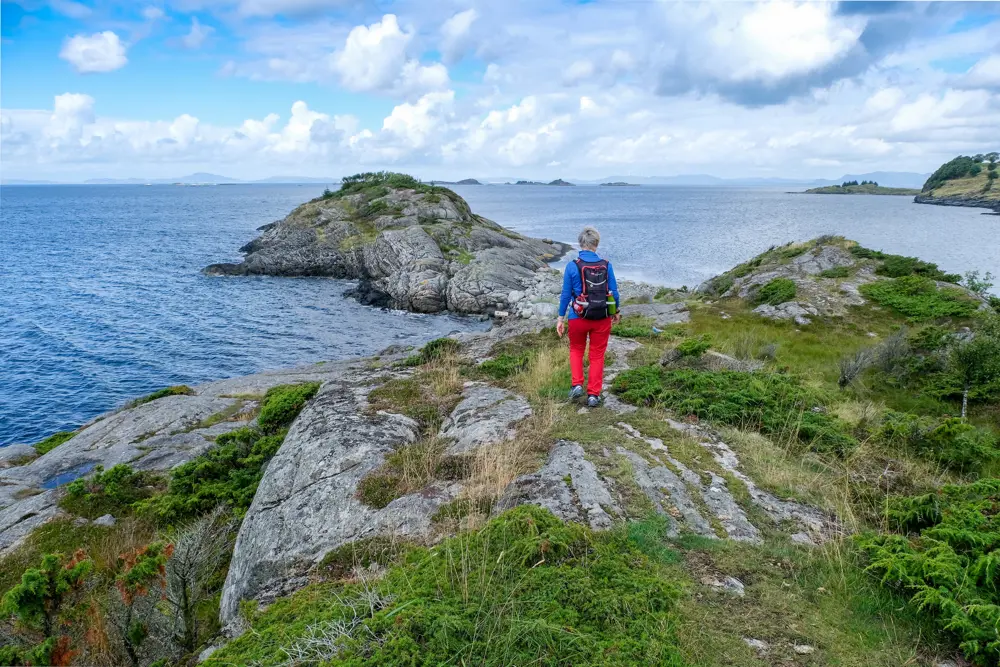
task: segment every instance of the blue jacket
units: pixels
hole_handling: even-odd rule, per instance
[[[569,319],[577,319],[577,315],[569,305],[576,296],[582,293],[582,280],[579,269],[575,262],[571,261],[567,265],[565,269],[559,308],[559,315],[564,317],[569,310]],[[608,266],[608,280],[609,288],[613,295],[619,311],[621,311],[621,301],[613,268],[609,261]],[[578,257],[585,262],[593,262],[601,259],[597,253],[587,250],[580,250]]]

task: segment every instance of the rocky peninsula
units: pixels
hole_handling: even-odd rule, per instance
[[[921,191],[915,197],[914,201],[918,203],[949,206],[992,208],[995,213],[1000,214],[1000,186],[996,183],[998,176],[998,161],[1000,154],[994,152],[972,156],[959,156],[941,166],[928,178]]]
[[[240,249],[247,255],[240,264],[213,264],[204,270],[209,275],[325,276],[360,280],[358,293],[366,303],[425,313],[448,312],[491,315],[511,310],[520,305],[509,298],[512,293],[523,295],[534,282],[535,272],[566,253],[571,246],[556,241],[526,237],[473,213],[464,199],[445,187],[426,185],[407,175],[379,172],[345,178],[342,186],[298,207],[284,219],[261,228],[262,234]]]
[[[568,372],[565,344],[536,312],[513,312],[489,331],[438,339],[419,349],[390,348],[371,358],[332,362],[156,392],[42,444],[0,450],[0,591],[3,595],[0,663],[147,665],[423,664],[461,657],[466,664],[684,665],[847,664],[944,666],[959,653],[990,652],[990,620],[968,619],[967,637],[951,640],[926,633],[954,622],[935,608],[903,613],[903,600],[943,586],[922,571],[919,557],[969,550],[958,521],[974,518],[976,535],[996,539],[990,509],[999,499],[992,466],[1000,457],[994,365],[1000,358],[999,301],[970,290],[931,263],[867,249],[837,236],[772,248],[689,292],[631,286],[609,345],[604,405],[592,411],[565,401]],[[524,283],[536,305],[556,291],[558,274],[538,267]],[[30,614],[34,581],[61,581],[39,616]],[[910,583],[902,589],[882,577],[887,569],[905,571]],[[918,510],[923,522],[907,527],[900,520]],[[971,584],[979,597],[996,595],[988,585]],[[934,541],[908,540],[909,531],[925,531]],[[921,510],[927,498],[944,509],[935,514]],[[974,340],[980,362],[964,354]]]
[[[803,194],[851,194],[876,195],[914,196],[919,194],[920,190],[908,188],[895,188],[880,186],[876,183],[853,183],[851,184],[833,185],[807,189]]]

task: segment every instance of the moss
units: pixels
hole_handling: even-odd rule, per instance
[[[356,493],[357,499],[369,506],[376,509],[384,508],[392,501],[402,496],[402,478],[397,474],[390,472],[379,472],[365,476],[359,482]]]
[[[134,399],[126,404],[124,408],[133,408],[165,397],[177,395],[191,395],[195,392],[187,385],[176,385],[164,388],[140,398]]]
[[[328,552],[316,567],[316,573],[328,581],[348,578],[356,568],[369,568],[373,565],[385,567],[400,561],[400,557],[415,546],[412,542],[387,536],[380,535],[348,543]]]
[[[371,410],[375,412],[380,410],[405,415],[417,421],[423,431],[427,433],[436,432],[442,424],[446,407],[445,403],[438,401],[433,392],[421,386],[420,382],[414,378],[392,379],[369,393],[368,400]]]
[[[258,426],[266,433],[272,434],[283,428],[288,427],[302,409],[307,401],[314,397],[320,388],[320,382],[307,383],[275,386],[267,391],[262,401],[260,413],[258,417]]]
[[[59,431],[41,441],[34,444],[34,448],[39,455],[43,455],[72,438],[77,433],[74,431]]]

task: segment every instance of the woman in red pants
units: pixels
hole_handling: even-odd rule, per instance
[[[580,231],[579,240],[580,251],[577,259],[566,266],[557,322],[557,332],[561,338],[565,332],[567,310],[568,318],[572,387],[569,394],[571,400],[581,398],[584,392],[583,359],[588,337],[590,344],[589,358],[590,364],[586,390],[588,407],[598,407],[601,399],[605,354],[611,331],[612,323],[620,320],[620,310],[614,310],[621,303],[613,269],[610,263],[600,258],[596,251],[600,241],[600,233],[594,228],[589,226]],[[613,295],[614,303],[610,303],[609,295]]]

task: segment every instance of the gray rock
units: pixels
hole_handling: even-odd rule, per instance
[[[679,534],[677,519],[681,519],[686,527],[695,534],[714,539],[718,537],[707,520],[702,516],[685,483],[674,471],[664,465],[651,465],[641,456],[620,446],[617,451],[628,459],[632,465],[634,480],[654,506],[658,513],[668,518],[672,525],[668,532],[672,537]]]
[[[0,447],[0,469],[12,467],[16,465],[22,465],[38,457],[38,453],[33,446],[25,444],[14,444]]]
[[[491,313],[497,310],[510,310],[511,303],[534,284],[534,273],[571,248],[565,244],[521,236],[471,212],[465,200],[450,191],[433,195],[396,187],[368,202],[359,194],[314,201],[303,204],[241,249],[247,255],[241,264],[216,264],[204,269],[210,275],[305,275],[360,279],[364,282],[366,299],[417,312]]]
[[[416,537],[431,532],[431,516],[443,504],[455,498],[460,488],[454,484],[436,485],[393,501],[380,510],[364,504],[355,496],[360,480],[383,464],[386,455],[417,438],[417,424],[406,417],[384,413],[367,414],[363,377],[327,384],[293,424],[280,450],[269,464],[238,535],[221,602],[221,619],[228,624],[236,617],[240,600],[253,598],[266,602],[308,583],[306,574],[327,552],[351,541],[379,534]]]
[[[114,526],[116,523],[116,519],[110,514],[106,514],[92,521],[93,525],[108,527]]]
[[[761,304],[752,311],[766,318],[779,320],[788,319],[794,320],[797,324],[806,325],[812,323],[808,316],[817,316],[819,313],[816,308],[807,303],[793,302],[786,302],[776,306],[768,304]]]
[[[653,318],[656,326],[660,327],[683,323],[690,321],[690,314],[686,304],[682,302],[663,304],[658,303],[623,305],[623,315],[637,315]]]
[[[744,637],[743,640],[748,646],[756,651],[761,656],[765,654],[769,651],[770,647],[768,643],[762,640]]]
[[[197,659],[197,663],[201,663],[204,662],[222,646],[214,645],[206,648],[200,652]]]
[[[524,398],[504,389],[480,383],[470,383],[463,391],[463,398],[443,424],[440,433],[441,437],[455,441],[447,448],[447,454],[452,455],[468,453],[479,447],[513,439],[515,432],[514,425],[533,414],[530,405]]]
[[[745,596],[745,587],[743,583],[737,579],[731,576],[726,576],[721,580],[714,577],[707,576],[702,578],[702,583],[715,589],[732,596],[741,598]]]
[[[586,459],[584,450],[579,444],[562,440],[555,444],[544,467],[536,473],[520,476],[509,485],[494,509],[498,512],[523,504],[534,504],[545,508],[561,519],[586,524],[595,529],[607,529],[613,525],[614,518],[623,516],[622,510],[610,492],[607,483],[599,475],[593,463]]]
[[[793,645],[792,649],[796,654],[801,655],[808,655],[814,653],[817,649],[815,647],[808,645],[803,645]]]

